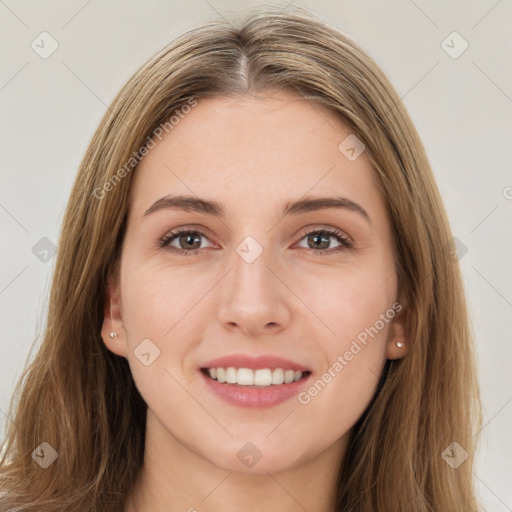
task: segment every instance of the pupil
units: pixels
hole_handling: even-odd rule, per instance
[[[184,245],[191,244],[193,245],[193,240],[195,237],[196,241],[199,237],[197,235],[185,234],[187,235],[182,235],[182,237],[181,241],[183,242],[183,240],[185,241]],[[200,247],[191,247],[194,249],[198,248]],[[191,248],[189,247],[188,247],[186,248]],[[200,241],[199,244],[200,246]]]
[[[314,243],[316,248],[318,249],[320,247],[324,248],[328,248],[329,243],[329,239],[327,236],[320,234],[314,234],[316,235],[312,235],[315,241]],[[320,245],[317,244],[318,239],[320,241]],[[323,242],[322,244],[322,240],[323,238]]]

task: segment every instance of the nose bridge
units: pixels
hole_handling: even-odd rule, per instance
[[[253,236],[247,236],[235,249],[236,254],[232,259],[233,270],[232,281],[233,296],[237,296],[238,300],[251,303],[257,303],[261,302],[258,307],[263,307],[264,303],[268,303],[272,301],[275,296],[276,288],[275,278],[267,267],[272,265],[272,250],[267,243],[264,248],[265,241],[258,242]]]
[[[219,320],[226,325],[237,325],[245,331],[256,331],[269,325],[275,328],[277,324],[283,326],[287,321],[289,314],[286,299],[283,295],[283,290],[274,274],[276,270],[276,260],[273,256],[272,249],[263,241],[259,242],[253,236],[247,236],[236,248],[230,262],[231,270],[229,278],[224,285],[226,289],[223,295],[224,299],[219,309]],[[266,242],[270,243],[268,237]]]

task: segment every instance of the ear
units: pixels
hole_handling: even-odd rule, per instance
[[[107,287],[105,291],[104,312],[104,316],[101,334],[103,340],[108,349],[114,353],[121,356],[126,357],[127,351],[127,345],[126,332],[123,326],[123,322],[120,304],[120,289],[118,271],[109,275],[107,281]]]
[[[409,353],[411,344],[406,331],[406,320],[408,313],[408,303],[405,297],[401,295],[392,308],[395,312],[395,315],[390,325],[388,336],[386,351],[386,355],[387,359],[400,359]],[[401,347],[397,346],[397,342],[403,343]]]

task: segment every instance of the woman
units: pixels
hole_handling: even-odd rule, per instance
[[[271,10],[250,15],[238,29],[218,20],[183,35],[140,68],[119,93],[98,128],[80,165],[63,224],[44,341],[18,386],[0,467],[1,511],[84,511],[243,510],[376,511],[478,511],[472,479],[476,432],[481,421],[472,343],[459,268],[452,254],[450,227],[421,142],[393,87],[371,59],[348,38],[301,10],[291,14]]]

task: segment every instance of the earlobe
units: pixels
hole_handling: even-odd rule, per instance
[[[126,357],[126,341],[124,333],[117,282],[112,276],[109,276],[106,290],[104,306],[104,315],[101,335],[104,343],[110,351],[121,356]]]
[[[389,330],[386,354],[387,359],[399,359],[407,355],[410,349],[410,344],[406,332],[407,302],[403,296],[395,303],[400,305],[400,309],[397,309],[398,312],[393,320]]]
[[[404,338],[394,338],[388,343],[387,352],[387,359],[398,359],[404,357],[409,351],[409,347]]]

